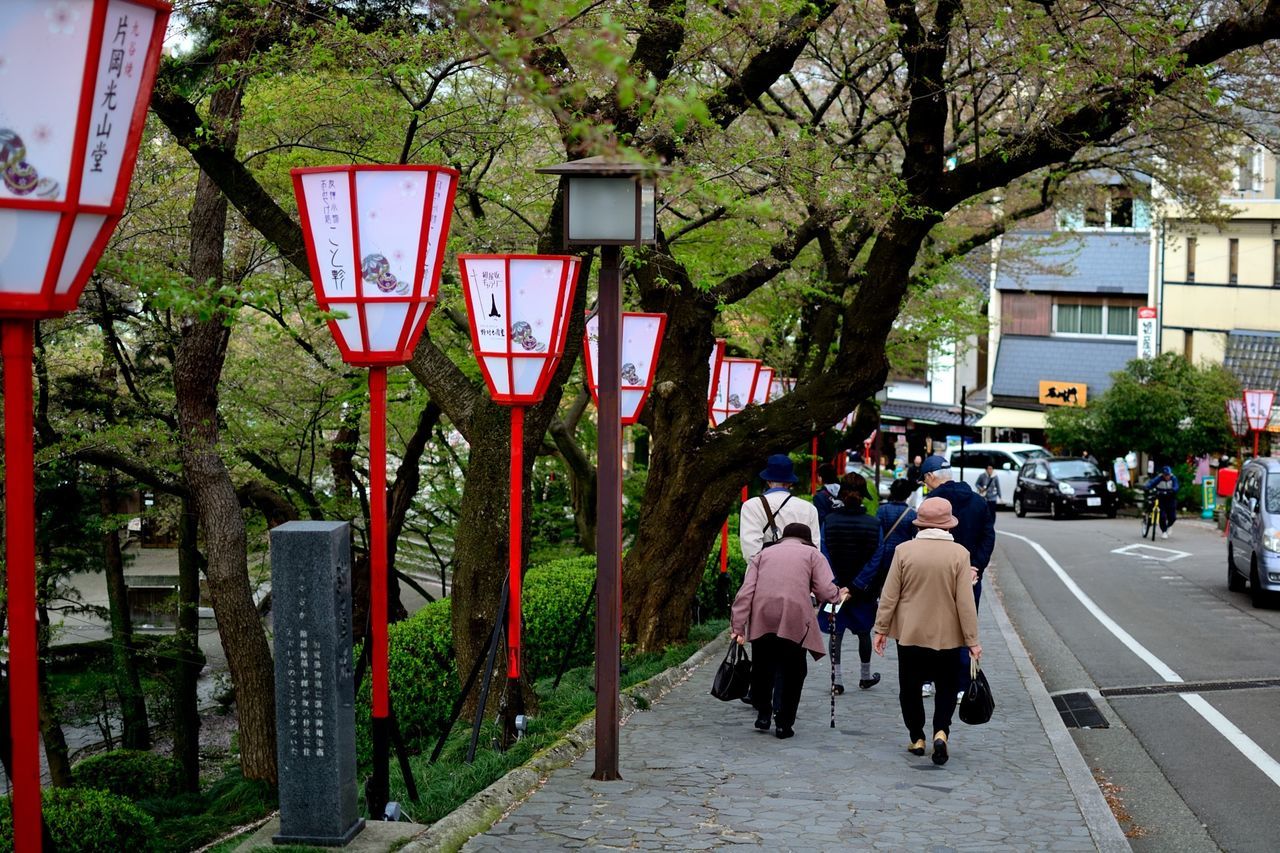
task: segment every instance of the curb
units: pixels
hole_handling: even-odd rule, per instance
[[[595,719],[593,713],[568,732],[559,740],[525,764],[512,770],[460,806],[400,849],[409,853],[458,850],[472,837],[488,830],[513,807],[521,802],[554,771],[573,762],[594,745]],[[684,661],[620,693],[621,724],[636,710],[645,710],[675,687],[688,679],[693,670],[720,655],[729,634],[727,629]]]
[[[992,597],[992,611],[1024,686],[1028,690],[1034,706],[1097,849],[1105,853],[1120,853],[1133,850],[1090,770],[1060,716],[1027,651],[1004,609],[997,575],[994,585],[997,594]]]

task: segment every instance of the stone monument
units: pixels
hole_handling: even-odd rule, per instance
[[[364,819],[358,816],[357,809],[349,523],[340,522],[293,521],[277,526],[270,533],[280,819],[280,832],[271,839],[278,844],[345,846],[364,826]]]

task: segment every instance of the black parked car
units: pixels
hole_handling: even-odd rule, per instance
[[[1117,512],[1117,496],[1115,483],[1096,465],[1084,459],[1073,457],[1051,457],[1027,462],[1021,467],[1013,496],[1013,503],[1016,514],[1021,518],[1028,512],[1048,512],[1055,518],[1082,513],[1104,513],[1113,519]]]

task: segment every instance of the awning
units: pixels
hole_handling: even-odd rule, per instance
[[[986,427],[1016,429],[1044,429],[1046,425],[1045,412],[999,407],[993,407],[975,423],[975,427]]]

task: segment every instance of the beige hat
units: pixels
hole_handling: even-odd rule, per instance
[[[922,501],[917,511],[917,518],[912,522],[916,527],[927,528],[951,529],[958,525],[958,519],[952,514],[950,502],[943,498],[933,496]]]

